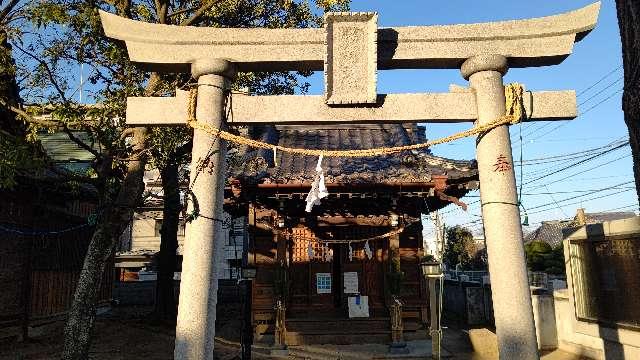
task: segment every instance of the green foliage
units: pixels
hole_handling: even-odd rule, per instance
[[[473,234],[466,228],[459,226],[447,228],[446,233],[447,241],[443,257],[443,261],[448,267],[454,269],[459,263],[462,270],[471,270],[482,269],[484,266],[484,262],[482,261],[481,254],[478,250],[473,239]]]
[[[565,273],[564,254],[562,245],[553,248],[547,243],[540,241],[532,241],[525,244],[525,251],[527,263],[529,270],[544,272],[552,274],[561,275]]]
[[[188,74],[157,74],[145,72],[130,62],[125,48],[119,43],[106,38],[103,33],[97,9],[100,9],[140,21],[181,25],[187,23],[192,26],[229,27],[257,27],[278,28],[319,26],[322,22],[322,11],[348,9],[348,0],[316,1],[316,8],[306,1],[278,0],[258,0],[184,1],[162,0],[155,3],[140,0],[126,1],[43,0],[29,4],[27,18],[31,21],[32,32],[39,34],[32,38],[27,50],[31,56],[31,65],[20,74],[30,86],[25,101],[42,105],[40,112],[49,112],[61,125],[87,132],[90,141],[86,145],[99,149],[92,171],[111,193],[116,193],[124,176],[132,148],[123,138],[126,98],[130,96],[172,96],[177,88],[184,88],[194,82]],[[150,166],[161,168],[170,163],[184,164],[189,161],[192,132],[186,128],[152,128],[149,140]],[[234,89],[247,89],[254,94],[289,94],[307,91],[309,85],[303,78],[310,73],[275,72],[271,73],[240,73],[233,85]],[[76,67],[84,63],[90,95],[101,106],[85,106],[75,103],[72,96],[77,80]],[[43,128],[31,125],[31,140],[37,140],[37,135]],[[194,19],[195,10],[202,7],[207,9]],[[159,9],[160,5],[165,6],[166,12]],[[63,130],[59,127],[55,131]]]
[[[425,254],[420,260],[422,262],[435,262],[436,260],[436,259],[433,255],[429,254]]]
[[[31,23],[22,30],[31,35],[20,59],[24,61],[16,67],[5,71],[15,78],[14,68],[27,90],[21,94],[26,102],[40,105],[34,111],[51,114],[56,126],[31,125],[32,140],[36,140],[40,130],[64,131],[70,139],[96,156],[92,164],[92,182],[98,190],[102,208],[107,209],[97,222],[122,218],[126,211],[121,204],[115,204],[116,196],[121,195],[131,199],[137,196],[139,182],[128,181],[140,173],[132,156],[140,151],[151,156],[151,165],[161,167],[171,163],[182,163],[188,161],[191,132],[185,129],[159,129],[151,131],[148,142],[135,137],[135,143],[128,140],[125,119],[126,98],[132,96],[172,96],[177,88],[185,88],[194,81],[187,75],[149,73],[130,63],[125,46],[104,36],[98,13],[99,9],[135,20],[164,24],[215,27],[260,27],[275,28],[316,26],[322,23],[321,11],[346,9],[348,0],[318,1],[315,8],[306,0],[295,1],[291,0],[153,0],[41,0],[28,3],[26,19]],[[234,89],[245,88],[256,94],[287,94],[306,91],[308,85],[303,78],[309,73],[253,73],[239,74]],[[88,338],[76,339],[73,334],[82,331],[90,334],[91,321],[81,322],[80,308],[91,308],[91,292],[86,291],[77,300],[69,322],[89,330],[68,327],[65,354],[80,349],[89,349]],[[86,76],[86,94],[99,105],[89,106],[76,103],[77,69],[83,63]],[[276,289],[282,294],[288,293],[288,281],[285,268],[276,273]],[[86,141],[74,137],[70,130],[86,132]],[[118,234],[108,233],[101,237],[99,231],[95,241],[104,241],[107,237],[116,238]],[[21,159],[18,155],[7,157],[12,164]],[[118,226],[107,226],[107,230],[117,231]],[[89,265],[94,268],[99,266],[100,260]],[[86,358],[86,353],[74,358]],[[95,285],[84,283],[85,288]]]
[[[19,172],[37,169],[43,166],[44,160],[31,144],[29,144],[22,139],[15,137],[0,131],[0,164],[0,189],[5,188],[13,188],[16,184],[16,176]]]

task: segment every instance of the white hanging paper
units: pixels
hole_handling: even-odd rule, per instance
[[[360,317],[369,317],[368,296],[364,296],[356,295],[358,296],[348,297],[348,302],[349,318]]]
[[[328,196],[328,192],[325,183],[324,176],[324,172],[321,165],[322,165],[323,155],[320,155],[316,168],[316,175],[312,184],[312,187],[306,198],[306,212],[311,212],[313,206],[320,204],[321,199]]]
[[[349,261],[353,261],[353,249],[351,244],[349,241],[348,246],[348,253]]]
[[[330,262],[333,260],[333,249],[327,247],[326,251],[325,260],[325,261]]]
[[[307,250],[309,259],[313,259],[314,257],[314,251],[311,242],[309,242]]]
[[[364,247],[364,251],[368,259],[372,259],[373,255],[372,254],[371,247],[370,249],[369,243],[367,240]]]
[[[274,166],[278,166],[277,161],[277,147],[274,146],[273,149],[273,158]]]

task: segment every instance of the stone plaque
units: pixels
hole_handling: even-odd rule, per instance
[[[324,70],[325,78],[326,103],[330,105],[367,104],[375,104],[377,95],[376,85],[377,67],[377,13],[367,12],[350,13],[344,12],[326,13],[325,18],[326,42],[326,58]]]

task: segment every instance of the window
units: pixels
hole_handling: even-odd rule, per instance
[[[331,273],[316,273],[317,293],[320,294],[327,294],[331,293],[332,282]]]
[[[163,219],[156,219],[155,222],[155,236],[160,238],[161,234],[161,230],[163,223]],[[178,237],[179,236],[185,236],[185,225],[186,225],[183,221],[179,221],[177,232]]]

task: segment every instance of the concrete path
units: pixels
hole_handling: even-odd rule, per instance
[[[337,360],[335,359],[348,360],[381,359],[423,359],[431,357],[431,340],[419,340],[407,341],[407,347],[408,353],[404,354],[390,354],[388,345],[384,344],[368,344],[346,345],[315,345],[293,346],[289,348],[289,356],[295,358],[326,360]],[[443,358],[449,358],[452,356],[445,350],[443,350]]]
[[[317,360],[353,360],[376,359],[431,359],[431,343],[430,339],[407,341],[408,354],[389,354],[388,345],[380,344],[336,345],[327,344],[317,345],[290,346],[288,356],[272,357],[270,358]],[[449,328],[443,330],[444,335],[441,353],[441,358],[449,360],[497,360],[497,355],[489,353],[482,354],[474,351],[467,331]],[[540,359],[544,360],[588,360],[590,359],[559,350],[544,354]],[[255,347],[258,353],[262,352]]]

